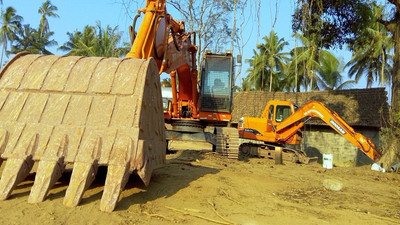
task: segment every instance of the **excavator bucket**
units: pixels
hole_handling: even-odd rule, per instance
[[[113,211],[120,194],[128,180],[131,173],[137,173],[147,186],[153,170],[165,162],[165,137],[161,91],[157,66],[154,60],[128,59],[113,58],[43,55],[19,53],[0,72],[0,149],[1,161],[6,160],[0,181],[0,199],[5,200],[10,196],[13,190],[30,172],[35,162],[38,163],[34,182],[27,202],[35,203],[43,201],[51,188],[61,176],[67,164],[74,164],[70,180],[64,200],[65,206],[76,206],[80,201],[84,192],[94,179],[99,166],[107,166],[107,174],[100,206],[101,211]]]

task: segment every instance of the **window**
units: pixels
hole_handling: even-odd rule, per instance
[[[286,106],[278,105],[276,109],[276,114],[275,121],[277,122],[281,122],[291,115],[291,110],[290,106]]]
[[[232,100],[232,67],[232,57],[220,56],[214,56],[208,55],[202,65],[202,75],[201,77],[202,81],[200,99],[200,111],[217,112],[231,112]]]
[[[205,72],[202,77],[203,81],[203,94],[218,95],[223,95],[227,96],[231,95],[231,78],[230,74],[231,70],[231,63],[230,58],[222,58],[216,57],[208,60],[206,65]]]

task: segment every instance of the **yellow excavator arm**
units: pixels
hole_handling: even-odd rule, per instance
[[[336,112],[332,111],[326,107],[323,103],[315,101],[310,101],[286,119],[276,126],[275,132],[279,134],[280,138],[287,138],[293,133],[293,129],[298,129],[305,124],[302,120],[306,118],[318,117],[331,127],[338,133],[344,137],[374,161],[378,160],[382,154],[381,152],[370,139],[359,133],[355,132],[353,128],[348,125]],[[287,129],[288,127],[292,127],[291,129]]]
[[[126,56],[126,58],[145,59],[154,58],[159,68],[159,73],[165,72],[168,73],[181,67],[186,64],[192,69],[195,69],[195,55],[197,51],[197,46],[193,45],[191,39],[191,33],[187,33],[183,22],[173,19],[171,15],[167,13],[166,6],[166,2],[163,0],[147,0],[145,8],[139,10],[130,29],[132,45],[130,52]],[[137,20],[142,14],[145,14],[137,33],[135,33],[135,25]]]

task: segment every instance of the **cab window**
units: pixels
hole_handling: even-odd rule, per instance
[[[278,105],[276,108],[276,114],[275,121],[277,122],[281,122],[291,115],[291,110],[290,106],[286,106]]]

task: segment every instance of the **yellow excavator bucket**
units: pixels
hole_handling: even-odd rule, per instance
[[[7,199],[13,190],[30,172],[35,162],[38,162],[34,183],[28,201],[32,203],[43,201],[49,190],[61,176],[67,164],[74,164],[70,180],[64,200],[65,206],[76,206],[80,201],[84,192],[94,179],[99,166],[107,166],[107,176],[100,206],[102,211],[113,211],[120,194],[128,180],[131,173],[137,173],[146,185],[149,183],[152,171],[165,162],[165,135],[161,91],[157,65],[153,60],[68,56],[42,55],[19,53],[0,72],[0,149],[1,161],[6,160],[0,181],[0,200]]]

